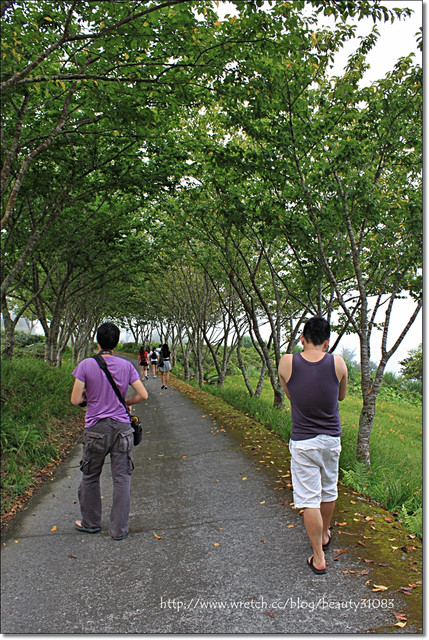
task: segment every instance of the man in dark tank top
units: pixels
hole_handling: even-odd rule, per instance
[[[341,427],[338,401],[343,400],[346,394],[348,377],[346,365],[342,357],[328,353],[330,333],[329,323],[322,317],[316,316],[309,319],[305,324],[301,340],[303,352],[296,354],[286,354],[281,358],[279,366],[279,377],[286,394],[291,403],[292,431],[289,446],[291,454],[291,467],[294,501],[294,507],[304,510],[304,522],[309,539],[313,549],[313,555],[307,559],[307,563],[315,574],[322,574],[326,572],[325,551],[331,542],[330,525],[333,515],[337,498],[338,470],[339,458],[341,450]]]

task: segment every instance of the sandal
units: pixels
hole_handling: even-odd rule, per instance
[[[82,525],[81,521],[76,521],[75,520],[74,525],[77,530],[82,531],[88,533],[96,533],[100,531],[101,531],[101,527],[90,528],[83,525]]]
[[[321,575],[326,573],[326,567],[323,569],[317,569],[313,564],[314,556],[311,556],[311,558],[306,560],[308,565],[315,574]]]
[[[326,551],[330,545],[331,543],[332,538],[332,534],[330,532],[329,534],[329,538],[327,543],[326,544],[322,544],[322,547],[323,551]],[[331,531],[331,526],[330,529]]]

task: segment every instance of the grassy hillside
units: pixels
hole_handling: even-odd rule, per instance
[[[15,359],[11,362],[1,360],[1,384],[2,421],[1,436],[2,457],[1,466],[2,496],[2,514],[8,514],[30,495],[36,486],[52,473],[52,468],[62,460],[81,434],[83,411],[72,406],[69,401],[73,380],[71,372],[74,367],[69,363],[59,369],[48,365],[38,358],[28,356]]]

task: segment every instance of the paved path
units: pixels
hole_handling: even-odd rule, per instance
[[[244,634],[363,633],[392,624],[391,610],[361,608],[371,595],[363,577],[343,573],[343,558],[331,563],[326,576],[315,576],[304,563],[310,551],[300,516],[292,510],[282,508],[269,471],[259,467],[243,452],[233,434],[225,433],[191,401],[172,388],[161,393],[159,380],[148,380],[149,401],[137,408],[145,426],[144,442],[135,450],[135,469],[132,479],[131,533],[125,541],[113,542],[108,533],[109,506],[111,499],[110,467],[107,462],[103,473],[104,519],[102,532],[93,536],[75,531],[72,520],[79,517],[77,490],[80,479],[79,463],[81,446],[76,447],[53,480],[32,499],[8,532],[2,548],[2,632],[18,634],[197,633]],[[347,569],[353,568],[348,556]]]

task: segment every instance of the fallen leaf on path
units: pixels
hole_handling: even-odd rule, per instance
[[[373,587],[375,587],[371,590],[374,592],[384,591],[388,589],[389,587],[382,585],[378,585],[374,584]]]
[[[221,543],[215,542],[214,541],[213,546],[218,547],[220,544]]]
[[[291,525],[287,525],[287,528],[292,528],[296,525],[293,524],[289,524]]]
[[[393,614],[397,620],[398,621],[407,621],[407,617],[405,613],[401,612],[399,613],[392,611]]]
[[[159,540],[163,538],[154,532],[153,534],[156,539]]]
[[[393,626],[397,626],[402,628],[406,626],[407,622],[398,622]]]
[[[400,588],[395,591],[397,592],[401,592],[407,595],[411,595],[412,593],[412,588],[408,587],[400,587]]]
[[[247,479],[247,477],[242,477],[242,481],[246,481]]]
[[[275,618],[275,613],[272,611],[267,611],[264,613],[268,616],[273,618],[274,616]]]
[[[72,554],[68,554],[68,555],[67,557],[72,559],[76,559],[78,557]]]
[[[51,531],[57,531],[57,527],[55,524],[51,529]]]

